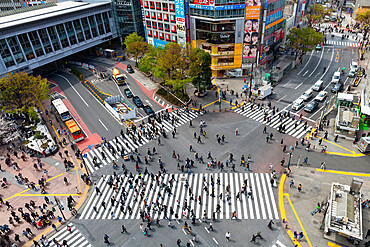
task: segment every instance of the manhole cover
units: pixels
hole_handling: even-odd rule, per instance
[[[313,219],[313,224],[318,225],[320,223],[318,221],[314,220]]]
[[[314,174],[315,172],[316,171],[312,171],[310,172]]]

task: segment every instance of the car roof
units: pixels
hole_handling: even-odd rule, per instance
[[[325,91],[320,91],[319,94],[324,93],[328,94],[327,93],[329,92]]]
[[[334,75],[338,75],[339,74],[340,76],[340,72],[338,71],[337,70],[334,74]]]
[[[313,89],[311,88],[307,90],[306,89],[305,93],[309,93],[313,92]]]
[[[319,80],[314,84],[318,84],[321,83],[319,84],[323,83],[323,80]]]
[[[301,98],[296,99],[293,103],[300,103],[305,101]]]

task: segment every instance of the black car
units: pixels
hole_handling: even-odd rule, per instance
[[[311,101],[309,104],[308,103],[304,109],[304,111],[309,112],[313,112],[318,106],[318,102],[315,100]]]
[[[141,100],[138,96],[134,96],[133,99],[134,104],[138,107],[140,108],[143,107],[143,104]]]
[[[127,71],[130,73],[134,73],[135,72],[131,65],[129,63],[127,66]]]
[[[125,90],[124,88],[124,92],[127,98],[132,98],[133,96],[132,91],[131,93],[130,89],[126,88]]]
[[[154,117],[155,115],[155,113],[151,107],[147,105],[146,104],[143,108],[146,113],[147,114],[151,117]]]
[[[336,93],[340,92],[343,88],[343,83],[339,82],[335,84],[335,85],[331,90],[332,93]]]

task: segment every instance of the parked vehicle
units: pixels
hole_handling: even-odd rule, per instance
[[[140,108],[143,107],[143,104],[141,100],[138,96],[134,96],[133,99],[134,104],[138,107]]]
[[[298,99],[294,101],[292,105],[292,109],[297,111],[303,107],[304,105],[304,100],[300,98],[298,98]]]
[[[304,109],[304,111],[308,112],[312,112],[317,108],[318,104],[319,103],[315,100],[311,101],[309,104],[308,103]]]
[[[323,80],[319,80],[313,85],[312,89],[315,91],[320,91],[323,85]]]
[[[327,96],[328,93],[325,91],[321,91],[315,98],[316,101],[320,101],[320,102],[324,100]]]

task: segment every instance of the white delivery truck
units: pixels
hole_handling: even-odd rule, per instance
[[[359,152],[365,153],[370,152],[370,137],[361,137],[360,141],[358,143],[358,149],[361,151]]]
[[[273,92],[273,88],[269,85],[265,85],[261,87],[260,87],[257,89],[255,89],[252,91],[253,95],[257,96],[258,99],[263,99],[272,94]]]

